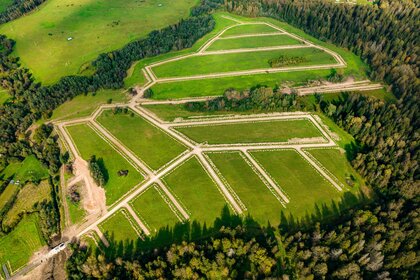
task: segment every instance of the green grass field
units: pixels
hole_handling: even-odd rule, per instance
[[[145,75],[141,69],[137,69],[137,64],[133,64],[127,72],[127,77],[124,81],[124,87],[127,88],[133,87],[137,85],[140,86],[146,84],[147,80]]]
[[[151,68],[158,78],[192,76],[202,74],[220,73],[227,72],[260,69],[266,69],[271,68],[268,61],[280,56],[291,57],[302,57],[306,60],[292,65],[287,65],[283,67],[291,67],[317,65],[332,64],[336,63],[335,59],[327,53],[321,50],[314,48],[304,48],[300,49],[289,49],[270,51],[264,51],[241,53],[233,53],[198,56],[189,57],[181,60],[170,62]]]
[[[239,152],[228,152],[226,153],[209,153],[207,154],[216,167],[229,185],[239,197],[242,202],[244,203],[248,211],[244,214],[249,214],[255,219],[263,225],[266,225],[268,221],[273,225],[280,223],[280,212],[285,209],[259,177],[242,157]]]
[[[86,212],[82,207],[80,204],[80,202],[78,203],[72,202],[67,196],[67,203],[70,216],[70,220],[72,224],[76,224],[82,221],[86,214]]]
[[[265,33],[272,33],[281,32],[265,24],[250,24],[248,25],[242,25],[233,27],[223,33],[221,37],[235,36],[240,35],[254,34]],[[229,13],[229,16],[236,18],[238,16],[234,15],[230,15]]]
[[[0,195],[0,212],[6,204],[12,199],[18,190],[18,187],[14,184],[9,184]]]
[[[303,138],[322,137],[322,135],[318,129],[307,119],[299,119],[297,120],[284,120],[262,121],[223,124],[201,125],[182,127],[176,127],[176,130],[185,135],[197,143],[220,144],[251,143],[261,143],[282,142],[286,142],[293,138]]]
[[[8,101],[11,96],[6,90],[4,90],[0,89],[0,105],[3,104],[7,101]],[[1,10],[1,5],[0,8]]]
[[[13,1],[11,0],[0,0],[0,12],[1,12],[5,11],[7,7],[11,4],[12,4]]]
[[[67,120],[74,119],[82,117],[90,116],[100,105],[105,104],[111,99],[113,103],[125,103],[128,99],[125,93],[120,90],[101,90],[94,94],[90,93],[86,95],[79,95],[55,109],[50,119],[55,121],[60,120]]]
[[[110,109],[102,113],[96,120],[101,124],[150,167],[155,171],[173,159],[186,150],[185,146],[175,140],[164,132],[147,121],[135,113],[131,114],[132,111],[126,114],[120,113],[115,115]]]
[[[157,232],[161,228],[168,226],[172,226],[178,222],[180,222],[175,214],[168,205],[162,197],[157,190],[158,186],[157,185],[153,185],[134,199],[130,203],[133,209],[149,229],[151,233]]]
[[[21,184],[28,181],[36,182],[48,178],[49,174],[48,171],[34,155],[30,155],[23,160],[25,161],[19,162],[12,162],[0,173],[0,177],[7,178],[12,177],[15,181],[19,180]]]
[[[87,125],[83,124],[81,125],[69,126],[67,129],[78,149],[81,155],[85,160],[89,160],[92,155],[96,155],[97,159],[102,158],[109,177],[107,182],[104,187],[106,194],[106,204],[110,205],[116,201],[122,196],[129,191],[136,185],[140,183],[144,179],[142,175],[125,159],[117,152],[91,128]],[[129,172],[126,177],[121,177],[117,174],[119,170],[128,170]]]
[[[338,179],[339,183],[341,183],[346,187],[352,190],[357,189],[362,185],[363,185],[363,181],[359,174],[354,170],[348,160],[347,160],[345,152],[343,150],[332,148],[327,149],[307,149],[306,151],[316,159],[324,167]]]
[[[29,216],[25,216],[13,230],[7,235],[0,237],[0,264],[5,264],[9,261],[13,272],[14,271],[26,264],[34,252],[39,249],[45,244],[44,240],[40,237],[40,233],[38,227],[38,217],[34,214]]]
[[[144,36],[153,30],[159,29],[175,23],[180,19],[188,16],[190,8],[196,4],[198,0],[150,0],[146,1],[128,0],[101,1],[87,0],[50,0],[45,3],[37,10],[27,15],[0,27],[0,32],[17,41],[15,54],[20,57],[24,66],[30,68],[38,80],[49,84],[54,82],[63,76],[80,73],[83,69],[82,65],[93,60],[101,53],[110,51],[121,47],[133,40]],[[69,36],[74,39],[68,41]]]
[[[126,210],[120,210],[100,224],[99,228],[106,237],[108,241],[121,242],[132,241],[136,241],[139,237],[136,231],[132,226],[130,222],[131,218]]]
[[[223,208],[227,203],[218,189],[218,187],[209,176],[195,157],[192,157],[168,175],[165,176],[163,180],[171,191],[190,213],[190,220],[196,220],[200,222],[206,222],[209,226],[214,222],[215,218],[219,217]]]
[[[286,193],[290,198],[290,203],[287,204],[285,212],[291,214],[295,217],[301,217],[315,212],[315,205],[321,208],[324,204],[329,205],[332,200],[339,200],[342,194],[339,192],[324,178],[302,157],[294,150],[274,150],[272,151],[253,151],[251,154],[265,169],[274,179]]]
[[[38,185],[31,183],[26,185],[21,188],[13,205],[9,211],[5,215],[3,221],[3,225],[12,226],[20,217],[24,213],[32,210],[35,203],[39,203],[44,200],[51,201],[51,188],[49,184],[48,180],[44,180]]]
[[[301,43],[299,41],[287,35],[276,35],[274,36],[270,36],[248,37],[240,38],[224,39],[220,39],[214,42],[206,51],[226,50],[246,48],[269,47],[275,46],[290,45],[296,45]]]

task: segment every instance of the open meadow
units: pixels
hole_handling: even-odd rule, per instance
[[[134,229],[132,225],[133,221],[132,221],[129,213],[124,209],[118,211],[102,223],[99,227],[109,241],[113,241],[119,243],[119,242],[136,241],[139,237],[138,232]]]

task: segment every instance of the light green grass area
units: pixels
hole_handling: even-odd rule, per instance
[[[282,142],[286,142],[294,138],[305,138],[322,137],[322,135],[318,129],[314,126],[312,122],[306,119],[299,119],[295,120],[281,120],[265,121],[243,122],[223,124],[201,125],[182,127],[176,127],[175,129],[188,137],[197,143],[220,144],[251,143],[261,143]]]
[[[132,226],[130,220],[132,219],[129,214],[126,210],[119,210],[99,225],[99,228],[106,237],[108,241],[121,242],[132,241],[136,241],[139,237],[136,231]]]
[[[38,228],[38,217],[34,214],[29,216],[25,216],[13,230],[8,234],[6,236],[0,237],[0,264],[10,263],[12,271],[15,271],[27,263],[34,252],[42,247],[45,243],[40,234],[40,230]]]
[[[127,77],[124,81],[124,87],[127,88],[133,87],[137,85],[137,86],[141,86],[147,83],[147,80],[145,75],[141,69],[137,69],[137,63],[135,64],[133,64],[127,72]]]
[[[155,171],[173,159],[186,150],[186,147],[158,128],[154,126],[143,118],[131,111],[127,114],[121,113],[115,114],[110,110],[105,110],[96,120],[102,125],[132,151],[143,161]]]
[[[133,200],[130,203],[133,209],[149,229],[152,234],[162,228],[168,226],[172,226],[179,222],[180,222],[175,214],[159,193],[157,189],[155,189],[159,187],[157,185],[153,185],[146,190]]]
[[[269,59],[275,59],[281,56],[288,58],[297,57],[301,57],[306,60],[292,64],[283,67],[291,67],[317,65],[333,64],[337,63],[331,55],[321,50],[314,48],[302,48],[300,49],[289,49],[269,51],[264,51],[240,53],[234,53],[207,55],[190,57],[180,60],[166,63],[152,68],[158,78],[192,76],[202,74],[221,73],[226,72],[259,69],[266,69],[270,68]]]
[[[157,56],[153,57],[149,57],[138,61],[134,63],[131,68],[127,72],[127,77],[125,83],[126,88],[137,84],[141,85],[144,81],[142,75],[141,70],[147,65],[170,58],[190,53],[195,52],[210,39],[217,35],[220,31],[227,27],[235,24],[235,22],[226,18],[222,17],[223,13],[214,13],[213,16],[216,22],[215,27],[213,30],[198,40],[191,48],[185,49],[178,51],[174,51]]]
[[[250,24],[248,25],[239,25],[231,28],[225,32],[223,33],[221,37],[235,36],[240,35],[256,34],[265,33],[272,33],[281,32],[265,24]],[[236,15],[228,15],[236,19]]]
[[[351,190],[356,190],[363,185],[363,181],[359,174],[354,170],[349,162],[346,157],[345,151],[335,148],[330,148],[326,149],[307,149],[306,151],[311,155],[338,180],[338,183],[342,183],[345,187]]]
[[[21,188],[14,203],[12,207],[5,215],[3,221],[3,225],[9,226],[13,226],[16,221],[20,219],[20,215],[24,213],[32,210],[35,203],[39,203],[45,200],[50,202],[51,198],[51,188],[49,184],[48,180],[44,180],[38,185],[31,183],[26,185]]]
[[[68,207],[70,218],[70,220],[72,224],[76,224],[82,221],[86,214],[86,212],[82,207],[80,202],[78,203],[72,202],[67,196],[66,198]]]
[[[110,205],[117,201],[121,197],[144,179],[142,175],[123,157],[106,142],[91,128],[87,124],[77,125],[66,127],[83,159],[89,160],[93,154],[98,159],[102,159],[109,178],[104,187],[106,194],[106,204]],[[118,170],[128,170],[128,176],[118,176]]]
[[[333,120],[321,113],[316,113],[316,114],[320,119],[322,123],[323,124],[324,124],[333,135],[332,135],[334,140],[339,146],[340,147],[344,149],[349,145],[350,145],[355,142],[355,140],[352,135],[351,135],[343,129],[338,126]]]
[[[244,203],[248,211],[244,214],[249,214],[264,226],[269,222],[273,225],[280,223],[280,212],[285,209],[269,189],[261,180],[257,174],[244,159],[239,152],[226,153],[209,153],[207,154],[211,160],[215,165],[228,184],[234,191],[238,195],[240,200]]]
[[[153,30],[159,29],[175,23],[180,19],[188,16],[190,8],[196,4],[198,0],[150,0],[146,1],[128,0],[116,0],[112,1],[100,0],[48,0],[37,10],[27,15],[0,27],[0,32],[17,41],[15,54],[20,57],[24,66],[30,68],[38,80],[48,84],[57,81],[60,77],[73,74],[77,74],[83,71],[82,65],[95,59],[99,54],[119,48],[133,40],[145,36]],[[68,40],[71,36],[72,40]]]
[[[286,83],[290,85],[297,86],[303,85],[310,80],[325,79],[330,74],[330,70],[314,70],[312,71],[307,70],[303,71],[285,72],[276,73],[229,77],[218,78],[199,80],[195,80],[157,84],[152,87],[153,93],[152,98],[160,100],[167,99],[175,99],[189,97],[215,96],[222,95],[228,88],[234,88],[240,90],[248,89],[255,86],[259,85],[272,87]]]
[[[226,50],[248,48],[267,47],[289,45],[297,45],[302,43],[287,35],[276,35],[274,36],[270,36],[248,37],[240,38],[224,39],[220,39],[214,42],[206,51]]]
[[[209,226],[214,222],[215,218],[219,217],[223,208],[226,204],[226,201],[217,186],[202,167],[197,158],[193,157],[185,162],[171,173],[165,176],[163,180],[168,187],[178,200],[190,213],[190,220],[196,220],[200,222],[206,222]]]
[[[334,200],[338,201],[343,193],[339,192],[324,178],[302,157],[294,150],[274,150],[272,151],[253,151],[251,154],[265,169],[286,193],[290,198],[290,203],[287,204],[285,212],[291,214],[295,217],[302,217],[315,211],[316,204],[320,209],[324,204],[329,205]]]
[[[0,211],[2,211],[3,207],[12,199],[18,190],[18,187],[14,184],[9,184],[3,191],[0,195]]]
[[[60,120],[67,120],[74,119],[82,117],[90,116],[100,105],[105,104],[111,99],[113,103],[125,103],[128,99],[126,94],[120,90],[101,90],[94,94],[90,93],[86,95],[79,95],[55,109],[50,119],[55,121]]]
[[[5,11],[7,7],[13,3],[13,1],[11,0],[0,0],[0,12],[1,12]]]
[[[0,89],[0,105],[3,104],[10,99],[11,96],[8,92],[8,91]],[[0,8],[1,10],[1,6]]]
[[[27,157],[21,162],[12,162],[0,173],[0,177],[7,178],[12,177],[15,181],[19,180],[22,185],[24,182],[31,181],[36,182],[49,177],[48,171],[42,164],[34,155],[31,155]]]

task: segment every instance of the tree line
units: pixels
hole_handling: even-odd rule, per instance
[[[46,1],[47,0],[13,0],[11,4],[9,6],[8,5],[4,11],[0,13],[0,24],[1,24],[14,20],[31,11]]]

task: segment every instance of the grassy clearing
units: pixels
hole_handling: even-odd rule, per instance
[[[44,180],[38,185],[30,183],[21,188],[14,203],[12,207],[6,214],[3,221],[3,225],[9,226],[13,225],[19,218],[19,215],[26,212],[31,211],[35,203],[43,202],[41,201],[46,200],[51,200],[51,188],[48,181]]]
[[[79,203],[72,202],[68,197],[66,197],[68,208],[70,216],[70,220],[72,224],[76,224],[82,221],[86,214],[86,212]]]
[[[262,165],[287,194],[290,198],[290,203],[287,204],[286,213],[292,214],[295,217],[303,217],[304,215],[314,213],[316,205],[321,208],[321,206],[330,204],[332,200],[340,200],[341,194],[324,178],[302,157],[294,150],[278,150],[276,151],[255,151],[251,153],[257,161]]]
[[[252,34],[267,33],[274,33],[279,32],[279,31],[265,24],[252,24],[248,25],[239,25],[231,28],[225,32],[223,33],[221,37]],[[230,15],[229,13],[229,16],[233,16],[234,18],[237,16]]]
[[[69,126],[67,129],[76,145],[81,155],[85,160],[89,160],[92,155],[96,155],[97,159],[102,158],[109,177],[104,187],[106,194],[106,201],[107,205],[110,205],[116,201],[144,179],[142,175],[126,160],[106,142],[91,128],[87,125],[83,124],[81,125]],[[127,170],[129,171],[127,176],[118,176],[118,170]]]
[[[122,142],[126,146],[136,154],[141,159],[154,170],[158,169],[186,150],[186,147],[181,144],[158,128],[151,124],[143,118],[131,111],[126,114],[121,113],[115,114],[110,110],[105,110],[96,120],[101,124]]]
[[[336,63],[335,59],[327,53],[321,50],[314,48],[303,48],[301,49],[289,49],[270,51],[264,51],[241,53],[234,53],[210,55],[198,56],[189,57],[181,60],[170,62],[154,67],[153,70],[158,78],[169,77],[175,77],[192,76],[202,74],[218,73],[236,71],[259,69],[266,69],[270,68],[269,60],[280,56],[284,56],[289,58],[294,57],[302,57],[306,60],[292,65],[287,65],[283,67],[289,67],[331,64]]]
[[[216,22],[215,27],[212,31],[207,34],[197,41],[191,48],[178,51],[169,52],[158,56],[146,58],[138,61],[133,64],[131,68],[127,72],[127,76],[126,80],[127,82],[126,86],[131,86],[137,84],[142,84],[143,80],[140,74],[142,69],[147,65],[173,57],[182,55],[194,52],[198,50],[202,45],[210,39],[215,36],[223,29],[227,27],[235,24],[235,22],[222,17],[223,14],[217,13],[212,15]],[[136,80],[133,75],[135,75],[141,79]]]
[[[83,72],[82,65],[93,60],[101,53],[110,51],[121,47],[133,40],[147,35],[150,31],[162,28],[175,23],[180,19],[188,16],[190,8],[199,1],[193,0],[152,0],[148,1],[126,0],[102,1],[86,0],[79,0],[75,3],[71,0],[52,0],[45,3],[36,11],[0,27],[0,32],[17,41],[15,54],[20,57],[23,65],[31,69],[38,80],[48,84],[57,81],[60,77]],[[69,36],[74,39],[68,41]]]
[[[99,228],[108,240],[109,241],[121,242],[130,241],[136,241],[139,237],[137,233],[130,223],[130,219],[126,217],[130,214],[125,210],[120,210],[100,224]]]
[[[330,70],[306,70],[304,71],[284,72],[276,73],[252,75],[232,77],[228,77],[209,79],[156,84],[152,88],[154,94],[151,98],[160,100],[167,99],[173,99],[189,97],[215,96],[222,95],[227,89],[232,88],[240,90],[248,89],[257,85],[263,85],[272,87],[286,83],[295,86],[305,85],[309,80],[326,79],[330,72]]]
[[[215,218],[219,217],[222,210],[226,203],[225,199],[218,189],[217,185],[213,181],[209,176],[195,157],[192,157],[185,162],[171,173],[165,176],[164,181],[171,191],[186,208],[190,213],[190,219],[199,221],[200,222],[205,222],[209,225],[212,224]]]
[[[0,195],[0,212],[6,204],[12,199],[18,190],[18,187],[14,184],[9,184]]]
[[[6,90],[1,90],[0,88],[0,105],[6,103],[4,102],[8,101],[11,96]],[[0,7],[0,13],[1,11],[1,5]]]
[[[332,135],[334,140],[340,147],[344,149],[346,148],[353,143],[355,143],[355,139],[347,132],[343,129],[338,126],[333,120],[321,113],[319,113],[315,114],[319,117],[322,122],[328,129],[334,135]]]
[[[149,229],[151,233],[156,232],[161,228],[168,226],[172,226],[179,222],[180,222],[174,213],[162,197],[157,190],[158,186],[154,185],[148,188],[145,192],[141,193],[138,197],[131,201],[130,204],[136,212],[140,218],[146,225]]]
[[[0,264],[5,264],[9,261],[13,272],[14,271],[26,264],[34,252],[39,249],[45,244],[44,240],[40,237],[40,233],[38,227],[38,217],[35,215],[30,215],[24,217],[16,227],[7,235],[0,238]]]
[[[15,181],[18,180],[23,184],[23,183],[28,181],[37,182],[43,179],[48,178],[49,174],[48,171],[34,155],[27,156],[22,162],[15,162],[11,163],[0,173],[0,177],[7,178],[12,177]]]
[[[111,99],[113,103],[125,103],[128,99],[126,94],[120,90],[101,90],[94,94],[81,95],[77,96],[71,100],[63,104],[53,111],[53,113],[50,119],[55,121],[60,120],[67,120],[90,116],[100,105],[105,104]]]
[[[202,125],[183,127],[176,127],[176,130],[182,133],[197,143],[220,144],[251,143],[261,143],[282,142],[286,142],[293,138],[303,138],[322,137],[322,135],[318,129],[308,119],[300,119],[298,120],[281,120],[234,123],[224,124]]]
[[[363,185],[363,181],[359,174],[353,169],[351,165],[347,159],[344,151],[339,149],[330,148],[328,149],[307,149],[307,152],[313,156],[318,161],[331,173],[338,179],[338,181],[348,188],[352,190],[356,190]]]
[[[248,209],[247,214],[249,214],[259,222],[264,225],[269,221],[273,225],[280,223],[280,211],[284,210],[284,208],[259,177],[242,157],[239,152],[234,152],[232,153],[209,153],[207,154],[230,186],[239,197]]]
[[[124,81],[124,87],[127,88],[133,87],[137,85],[140,86],[141,86],[147,83],[147,80],[145,75],[141,69],[140,68],[137,72],[136,67],[137,64],[135,64],[131,66],[131,67],[127,72],[127,77]]]
[[[276,46],[289,45],[293,45],[302,44],[299,41],[287,35],[277,35],[273,36],[267,36],[251,37],[237,38],[218,40],[213,43],[206,51],[226,50],[246,48],[269,47]]]
[[[1,12],[5,11],[8,6],[12,4],[13,1],[11,0],[0,0],[0,12]]]

